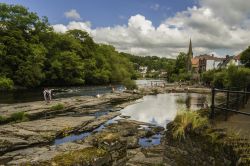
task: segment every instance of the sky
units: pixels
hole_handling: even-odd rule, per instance
[[[40,16],[47,16],[55,31],[59,33],[64,33],[68,30],[73,29],[79,29],[87,31],[97,43],[102,43],[114,45],[118,51],[120,51],[142,56],[155,56],[171,58],[175,58],[181,52],[187,52],[190,38],[192,39],[194,55],[207,54],[215,54],[215,56],[235,55],[239,53],[250,45],[250,4],[249,0],[125,0],[52,0],[0,0],[2,2],[9,4],[19,4],[27,7],[30,11],[35,12]]]

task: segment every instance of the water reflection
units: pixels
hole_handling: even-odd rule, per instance
[[[202,94],[190,93],[189,94],[183,93],[169,93],[165,94],[161,94],[149,96],[145,96],[142,101],[133,105],[131,105],[121,110],[122,115],[129,116],[131,116],[131,119],[135,120],[154,124],[165,127],[168,122],[172,121],[175,117],[177,113],[177,110],[188,108],[189,109],[196,110],[202,108],[204,108],[204,105],[207,101],[207,95]],[[180,103],[176,102],[179,98],[182,98],[184,102]]]

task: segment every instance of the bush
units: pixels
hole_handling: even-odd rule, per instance
[[[0,116],[0,124],[6,122],[6,118],[2,116]]]
[[[27,121],[28,119],[27,114],[26,116],[25,112],[18,112],[11,114],[11,115],[8,121],[12,121],[16,122]]]
[[[126,88],[131,90],[136,89],[138,88],[134,80],[129,79],[125,79],[122,83]]]
[[[209,125],[209,122],[207,118],[203,117],[201,117],[197,111],[181,111],[181,113],[177,115],[173,122],[173,129],[172,127],[173,133],[173,138],[176,139],[185,139],[188,134],[191,133],[195,131],[202,130],[205,128]]]
[[[57,104],[53,106],[51,106],[50,110],[56,111],[54,110],[60,110],[64,108],[64,105],[60,103],[58,104]]]
[[[0,90],[12,90],[14,87],[14,83],[11,79],[4,77],[0,77]]]

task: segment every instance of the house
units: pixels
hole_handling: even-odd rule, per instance
[[[199,58],[193,58],[191,59],[192,67],[192,68],[195,73],[199,73]]]
[[[145,77],[147,72],[148,68],[147,66],[140,66],[139,69],[140,74],[141,72],[143,79]]]
[[[219,68],[226,68],[230,65],[240,66],[244,65],[240,62],[240,54],[236,56],[232,56],[226,55],[226,56],[225,60],[221,63],[219,64]]]
[[[204,54],[205,55],[200,55],[195,57],[194,59],[197,59],[200,60],[198,62],[198,69],[199,73],[210,70],[215,69],[217,69],[219,64],[223,62],[224,58],[215,57],[212,53],[212,55]],[[197,60],[196,61],[194,60],[194,64],[196,62],[197,64]]]

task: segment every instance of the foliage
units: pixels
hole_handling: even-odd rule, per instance
[[[249,68],[250,66],[250,45],[248,48],[241,53],[240,59],[243,64],[247,67]]]
[[[5,122],[6,120],[6,118],[0,115],[0,124]]]
[[[239,67],[232,65],[230,65],[227,69],[217,70],[211,70],[206,72],[202,74],[202,79],[203,83],[207,84],[211,84],[215,87],[219,88],[234,87],[240,87],[238,88],[246,87],[250,85],[250,70],[249,68]]]
[[[14,114],[13,112],[8,120],[9,121],[20,122],[29,120],[28,119],[27,114],[24,112],[15,112]]]
[[[9,90],[13,89],[14,84],[12,80],[8,78],[4,77],[0,77],[0,90]]]
[[[197,111],[181,111],[176,117],[173,122],[173,135],[174,139],[185,139],[187,135],[194,132],[195,131],[206,128],[209,124],[208,119],[204,117],[201,117]]]
[[[52,160],[53,164],[56,165],[64,166],[73,165],[93,165],[90,163],[95,162],[95,159],[105,156],[107,153],[106,151],[100,148],[91,147],[87,147],[87,148],[80,150],[78,150],[62,154],[55,156]]]
[[[175,67],[175,73],[177,74],[181,73],[185,73],[186,71],[186,67],[187,55],[184,53],[182,52],[181,51],[177,57]]]
[[[30,12],[23,6],[0,3],[0,18],[1,22],[0,31],[1,38],[0,39],[0,75],[13,80],[14,84],[27,87],[66,85],[102,84],[117,83],[121,83],[132,78],[136,78],[136,73],[132,64],[127,57],[124,57],[121,53],[117,52],[113,46],[100,44],[95,43],[90,35],[86,32],[79,30],[71,30],[65,33],[55,33],[50,25],[49,25],[47,17],[39,18],[36,13]]]
[[[57,110],[61,110],[65,108],[65,106],[63,104],[59,103],[55,105],[50,107],[50,110],[54,110],[53,111]]]

